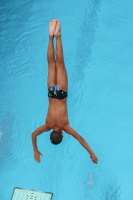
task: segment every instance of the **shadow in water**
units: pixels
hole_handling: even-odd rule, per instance
[[[115,184],[110,182],[110,183],[105,186],[105,188],[103,188],[103,191],[102,198],[100,199],[105,200],[110,200],[108,199],[113,200],[119,200],[120,198],[120,189],[117,184]]]

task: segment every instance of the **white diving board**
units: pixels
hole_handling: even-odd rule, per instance
[[[12,198],[11,200],[52,200],[53,193],[46,192],[42,192],[38,191],[30,190],[19,188],[14,188],[14,189],[13,193]]]

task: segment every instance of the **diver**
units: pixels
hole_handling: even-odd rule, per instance
[[[48,91],[49,105],[47,114],[45,124],[36,129],[32,134],[32,141],[34,153],[34,157],[37,162],[40,162],[40,156],[43,155],[39,151],[37,147],[37,136],[52,129],[52,131],[50,135],[50,139],[52,143],[56,145],[60,143],[62,143],[61,142],[63,138],[63,131],[71,135],[76,139],[77,139],[82,146],[87,150],[90,155],[91,160],[95,163],[98,163],[98,160],[95,154],[91,148],[85,140],[73,129],[70,126],[68,118],[67,105],[67,99],[68,81],[67,74],[64,62],[62,43],[61,36],[60,22],[58,20],[54,19],[50,22],[49,27],[49,39],[47,55],[48,67],[48,82],[47,80],[48,87]],[[55,36],[56,40],[56,51],[54,54],[54,44],[53,40]]]

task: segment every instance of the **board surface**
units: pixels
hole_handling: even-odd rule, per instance
[[[52,193],[44,192],[37,191],[24,189],[20,188],[14,188],[14,193],[13,191],[12,199],[10,200],[52,200],[53,193],[52,195]]]

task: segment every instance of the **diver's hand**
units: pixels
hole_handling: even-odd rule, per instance
[[[40,162],[40,156],[42,156],[41,151],[40,153],[37,149],[35,152],[34,150],[34,155],[35,161]]]
[[[98,162],[98,160],[95,154],[93,153],[89,155],[91,156],[90,157],[93,163],[94,162],[96,165]]]

